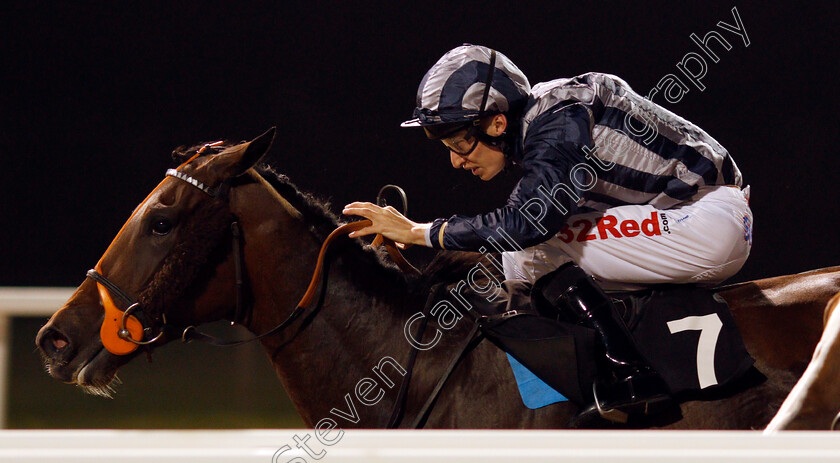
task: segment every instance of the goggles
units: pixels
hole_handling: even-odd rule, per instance
[[[480,138],[476,136],[477,127],[471,127],[464,132],[456,134],[445,138],[441,138],[442,143],[451,151],[462,156],[466,156],[473,152],[477,146]]]

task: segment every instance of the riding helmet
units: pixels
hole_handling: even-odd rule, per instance
[[[530,85],[527,78],[518,67],[503,54],[483,46],[465,44],[449,51],[430,68],[423,78],[418,88],[413,119],[403,122],[401,127],[428,127],[457,125],[475,123],[483,116],[501,113],[519,114],[526,104],[530,91]]]

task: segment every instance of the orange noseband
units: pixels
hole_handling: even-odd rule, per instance
[[[125,329],[128,333],[127,336],[136,341],[141,341],[143,338],[143,328],[141,323],[132,314],[125,318],[125,325],[123,329],[122,322],[125,313],[117,308],[113,301],[109,292],[101,283],[97,282],[97,287],[105,312],[104,318],[100,330],[100,336],[104,347],[111,353],[117,355],[126,355],[132,352],[138,348],[139,344],[121,338],[119,334],[127,335],[121,330]]]

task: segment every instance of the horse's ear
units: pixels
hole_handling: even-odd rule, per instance
[[[248,142],[239,145],[219,154],[222,171],[219,175],[224,178],[235,177],[241,175],[257,164],[260,159],[267,153],[272,144],[276,131],[276,127],[272,127],[261,135]]]

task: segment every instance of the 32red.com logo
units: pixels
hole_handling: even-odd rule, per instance
[[[632,219],[627,219],[620,221],[614,215],[605,215],[601,217],[594,223],[588,219],[578,219],[566,224],[557,235],[564,243],[570,243],[574,241],[581,242],[600,239],[602,240],[614,238],[631,238],[639,236],[646,236],[650,237],[660,235],[664,233],[670,234],[670,229],[667,217],[664,213],[660,213],[658,218],[657,212],[652,212],[649,218],[639,221]]]

